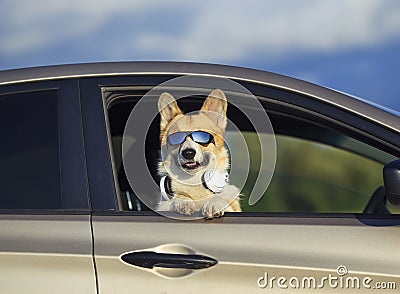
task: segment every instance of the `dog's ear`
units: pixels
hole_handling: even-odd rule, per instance
[[[201,111],[212,112],[217,114],[214,115],[210,113],[209,116],[219,128],[224,129],[225,129],[227,122],[226,116],[227,108],[227,100],[223,91],[218,89],[214,90],[214,92],[213,90],[204,102]]]
[[[173,119],[174,118],[178,115],[182,114],[182,112],[179,107],[176,101],[172,95],[168,93],[162,93],[159,98],[158,103],[158,107],[161,118],[160,123],[160,130],[163,131]]]

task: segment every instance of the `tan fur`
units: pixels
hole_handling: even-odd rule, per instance
[[[223,92],[217,89],[208,96],[199,112],[192,114],[183,114],[175,100],[170,94],[166,93],[161,94],[158,102],[158,106],[161,118],[160,125],[160,136],[161,148],[165,156],[159,164],[159,172],[160,176],[168,174],[171,179],[171,187],[173,194],[171,201],[166,201],[160,202],[158,209],[163,210],[173,211],[189,215],[199,211],[207,218],[222,216],[224,211],[237,212],[241,211],[239,199],[239,189],[228,183],[221,193],[215,194],[204,186],[201,182],[202,170],[196,172],[184,171],[180,168],[176,162],[179,156],[180,146],[170,146],[167,142],[167,137],[171,134],[180,131],[186,132],[199,130],[211,133],[214,137],[215,144],[211,143],[205,146],[195,143],[188,136],[185,142],[181,144],[190,146],[198,151],[197,153],[208,159],[208,165],[221,173],[225,173],[229,168],[229,158],[228,153],[224,145],[224,137],[227,120],[226,116],[227,106],[226,98]],[[183,180],[177,181],[178,178]]]

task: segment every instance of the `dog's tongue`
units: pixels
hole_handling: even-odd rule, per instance
[[[196,162],[189,162],[185,163],[185,166],[189,168],[194,168],[198,166],[198,163]]]

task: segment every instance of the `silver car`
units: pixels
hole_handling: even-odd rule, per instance
[[[380,292],[395,293],[400,286],[400,116],[396,113],[339,92],[302,81],[271,73],[235,67],[189,63],[134,62],[124,63],[84,64],[0,71],[0,115],[2,140],[0,150],[0,293],[304,293]],[[229,100],[228,117],[232,126],[227,130],[233,163],[239,175],[236,180],[240,182],[242,213],[228,213],[216,219],[183,219],[181,214],[155,212],[152,205],[159,200],[157,166],[160,154],[158,116],[148,117],[138,110],[139,103],[146,109],[154,109],[158,99],[153,89],[171,91],[183,96],[182,107],[190,111],[200,106],[205,94],[218,87],[223,88]],[[135,137],[127,133],[128,124],[144,136]],[[188,84],[173,83],[183,77]]]

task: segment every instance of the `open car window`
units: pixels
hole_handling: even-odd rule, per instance
[[[241,191],[241,204],[243,212],[316,213],[372,213],[376,214],[399,213],[393,207],[369,207],[369,202],[380,193],[383,185],[382,170],[385,164],[395,159],[395,157],[365,142],[357,136],[345,131],[343,127],[308,114],[304,115],[301,109],[293,109],[281,105],[277,107],[269,103],[263,103],[273,126],[277,149],[276,165],[273,176],[268,188],[261,199],[254,205],[249,205],[249,196],[258,175],[264,173],[260,168],[260,149],[258,136],[271,136],[271,134],[257,134],[241,111],[232,105],[228,106],[228,117],[240,130],[227,129],[226,135],[233,143],[236,137],[244,136],[249,150],[250,163],[234,163],[240,166],[250,166],[246,183]],[[110,142],[114,164],[114,173],[119,196],[120,209],[128,211],[138,211],[149,210],[135,193],[126,177],[122,157],[122,143],[125,125],[133,108],[146,91],[132,87],[108,89],[105,93]],[[155,181],[159,182],[157,168],[160,155],[159,126],[159,117],[156,117],[147,132],[146,145],[146,160],[149,171]],[[205,97],[192,97],[179,102],[182,109],[188,111],[200,108]],[[147,97],[149,105],[156,104],[158,97]],[[134,153],[136,143],[135,138],[128,138],[131,142],[130,147]],[[235,152],[235,146],[231,145],[230,152]],[[244,99],[241,107],[247,107]],[[245,156],[243,160],[249,160]]]

